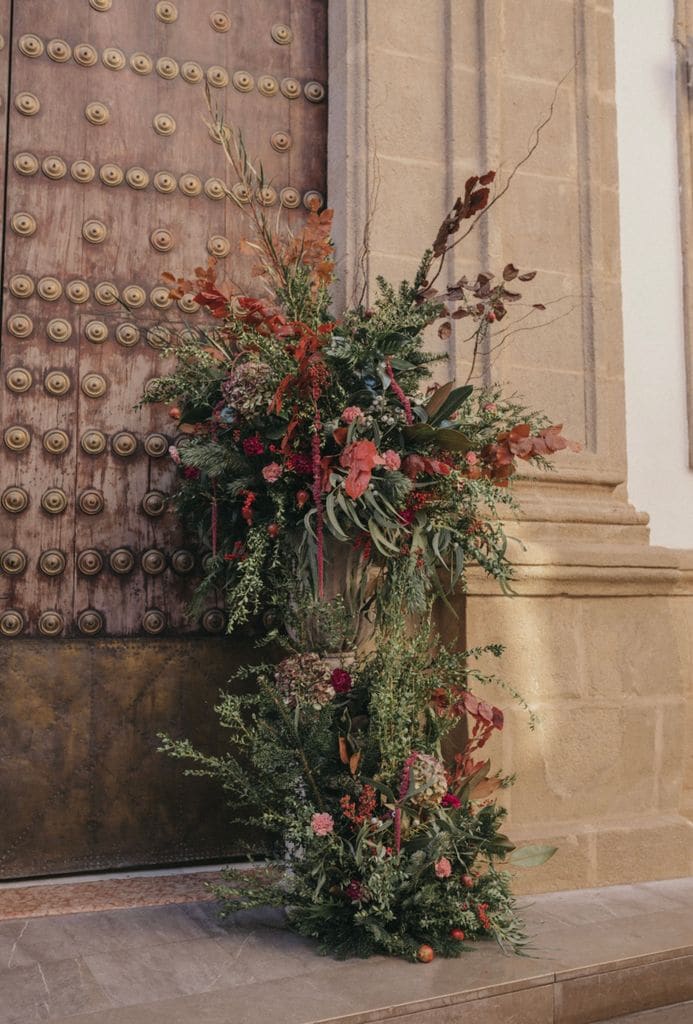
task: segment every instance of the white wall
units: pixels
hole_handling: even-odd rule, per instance
[[[693,549],[693,471],[689,470],[685,394],[684,339],[676,128],[675,57],[673,38],[673,0],[615,0],[616,62],[622,270],[629,495],[635,507],[650,513],[652,544]]]

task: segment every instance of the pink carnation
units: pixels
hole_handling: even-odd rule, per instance
[[[342,421],[346,424],[350,424],[364,415],[360,407],[356,406],[350,406],[345,408],[341,416]]]
[[[384,461],[385,468],[390,471],[395,471],[400,469],[401,461],[399,454],[390,448],[382,453]]]
[[[455,794],[448,792],[442,797],[441,802],[441,806],[445,807],[449,807],[453,809],[458,809],[461,805],[461,801]]]
[[[334,828],[334,821],[332,817],[329,813],[314,813],[311,819],[311,826],[313,833],[317,836],[325,836],[333,832]]]
[[[442,879],[448,878],[452,873],[452,866],[450,862],[446,857],[442,857],[436,862],[434,867],[437,878]]]
[[[283,471],[282,466],[276,462],[272,462],[263,467],[262,472],[263,479],[268,483],[275,483],[280,477]]]
[[[176,465],[180,465],[181,459],[177,446],[171,445],[168,449],[168,453],[172,460]]]

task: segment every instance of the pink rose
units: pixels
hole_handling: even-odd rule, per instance
[[[497,404],[492,402],[491,403],[487,403],[483,405],[483,411],[492,413],[497,411]]]
[[[477,455],[473,452],[468,452],[465,457],[467,464],[471,466],[475,465],[478,461]]]
[[[181,461],[180,455],[178,450],[176,446],[172,445],[168,449],[168,453],[172,460],[176,465],[180,465]]]
[[[450,862],[447,858],[443,857],[436,862],[434,866],[436,877],[440,879],[448,878],[452,873],[452,866]]]
[[[360,407],[356,406],[351,406],[346,408],[345,408],[341,416],[342,421],[346,424],[350,424],[364,415]]]
[[[334,828],[334,821],[332,817],[329,813],[314,813],[311,819],[311,826],[313,833],[317,836],[325,836],[333,832]]]
[[[265,481],[270,484],[274,483],[281,477],[283,470],[281,465],[276,462],[271,462],[261,469],[262,475]]]
[[[400,469],[401,461],[399,454],[391,449],[383,452],[384,464],[386,469],[390,471],[395,471]]]

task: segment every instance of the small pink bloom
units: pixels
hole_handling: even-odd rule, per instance
[[[333,832],[334,828],[334,821],[332,817],[329,813],[314,813],[311,819],[311,826],[313,833],[317,836],[325,836]]]
[[[476,454],[470,451],[466,454],[465,459],[468,465],[473,466],[478,462],[478,458]]]
[[[452,866],[450,862],[446,857],[442,857],[435,863],[434,867],[437,878],[442,879],[448,878],[452,873]]]
[[[281,477],[283,470],[281,465],[276,462],[272,462],[263,467],[262,472],[263,479],[268,483],[274,483]]]
[[[497,411],[497,404],[492,402],[491,403],[487,403],[483,405],[483,411],[492,413]]]
[[[351,406],[346,408],[345,408],[341,416],[342,421],[346,424],[350,424],[364,415],[360,407],[356,406]]]
[[[180,455],[177,446],[171,445],[168,449],[168,453],[172,460],[176,465],[180,465],[181,461]]]
[[[400,469],[401,461],[399,454],[393,450],[390,449],[383,452],[384,464],[386,469],[390,471],[395,471]]]

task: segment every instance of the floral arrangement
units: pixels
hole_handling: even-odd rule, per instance
[[[209,125],[245,190],[228,190],[252,229],[242,248],[255,258],[254,276],[264,295],[255,298],[219,281],[214,260],[189,279],[166,276],[173,297],[189,293],[210,315],[210,326],[176,341],[176,371],[151,383],[143,400],[167,403],[184,439],[170,450],[180,476],[174,507],[207,556],[198,599],[213,591],[224,595],[231,630],[252,622],[280,660],[241,671],[251,691],[223,696],[217,711],[231,741],[224,757],[211,757],[187,742],[164,737],[163,749],[189,763],[189,772],[218,778],[238,819],[259,826],[263,838],[255,848],[276,858],[264,873],[230,873],[222,894],[228,911],[269,903],[285,906],[291,925],[337,956],[382,952],[424,959],[460,953],[465,941],[489,934],[517,949],[523,939],[502,861],[540,862],[553,852],[545,848],[516,851],[500,830],[505,812],[496,799],[512,780],[492,771],[480,751],[503,724],[503,713],[469,688],[497,681],[473,667],[481,653],[500,654],[499,647],[460,653],[443,644],[433,628],[433,605],[464,585],[466,566],[477,564],[506,587],[511,576],[500,508],[513,502],[508,487],[520,459],[545,466],[550,455],[568,446],[560,427],[494,388],[430,383],[432,363],[445,358],[429,352],[424,331],[438,322],[438,336],[447,342],[457,319],[468,323],[473,365],[491,330],[522,297],[510,285],[536,276],[508,264],[498,279],[486,272],[435,291],[448,254],[492,206],[493,172],[470,178],[422,260],[414,281],[395,288],[382,279],[373,306],[357,305],[334,317],[328,292],[335,272],[330,211],[314,207],[298,232],[271,225],[261,202],[264,174],[251,165],[239,135],[217,118]]]

